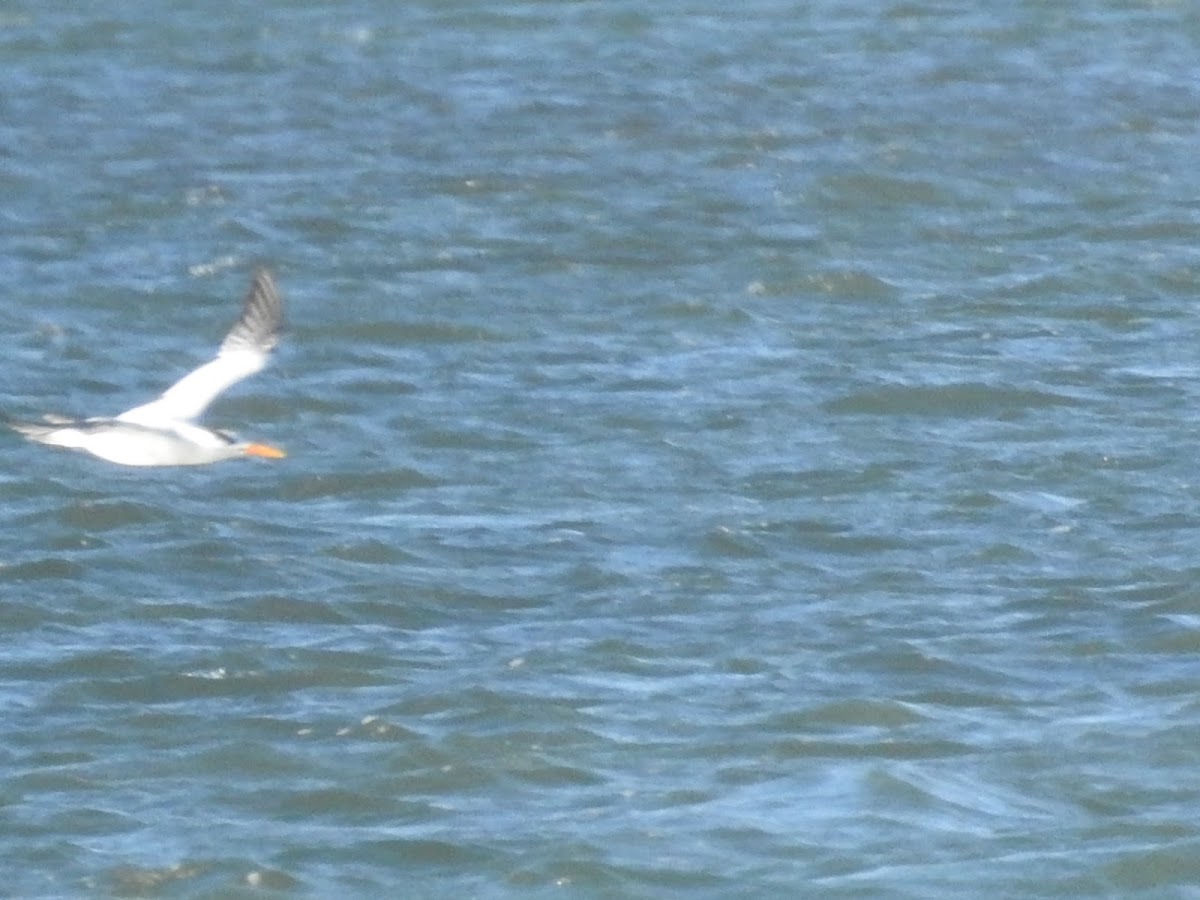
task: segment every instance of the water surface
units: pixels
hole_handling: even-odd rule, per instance
[[[327,6],[16,7],[0,15],[0,280],[0,404],[9,414],[112,414],[146,400],[215,350],[256,262],[271,264],[288,302],[290,330],[271,368],[223,397],[208,421],[288,448],[287,461],[139,472],[6,437],[0,441],[0,875],[12,896],[820,897],[1184,897],[1200,891],[1197,795],[1200,501],[1194,466],[1199,388],[1200,15],[1186,4],[784,3],[489,2],[360,3]]]

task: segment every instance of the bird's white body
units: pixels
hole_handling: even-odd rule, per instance
[[[205,464],[244,455],[237,442],[222,433],[187,423],[175,423],[168,427],[147,427],[116,419],[89,419],[63,426],[20,425],[16,427],[33,440],[49,445],[82,450],[107,461],[128,466],[152,466]]]

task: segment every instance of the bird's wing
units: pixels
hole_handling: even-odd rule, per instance
[[[155,400],[124,412],[116,418],[123,421],[152,426],[164,422],[190,421],[198,418],[217,396],[234,384],[264,368],[271,350],[278,342],[282,324],[282,302],[269,271],[260,268],[254,273],[241,315],[222,343],[215,358],[187,374]]]

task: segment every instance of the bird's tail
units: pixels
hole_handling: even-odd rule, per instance
[[[42,422],[36,423],[17,420],[6,413],[0,412],[0,423],[35,441],[41,441],[51,433],[65,426],[75,424],[75,420],[65,417],[49,414],[45,415]]]

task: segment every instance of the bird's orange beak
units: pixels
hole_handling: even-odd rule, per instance
[[[252,443],[245,447],[244,454],[248,456],[254,456],[273,459],[281,459],[287,456],[286,452],[282,450],[268,445],[256,443]]]

